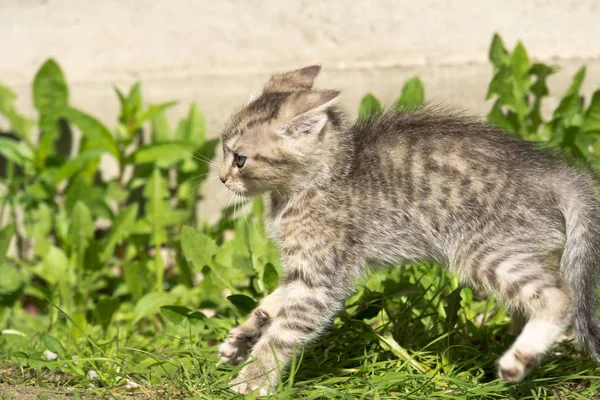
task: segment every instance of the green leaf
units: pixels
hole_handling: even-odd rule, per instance
[[[8,225],[0,230],[0,260],[6,256],[9,248],[10,243],[15,233],[15,229],[14,225]]]
[[[217,252],[218,248],[213,239],[199,231],[188,226],[184,226],[181,235],[181,245],[184,253],[187,260],[192,263],[197,271],[199,271],[205,266],[211,266],[213,257]]]
[[[188,319],[188,315],[192,313],[192,310],[182,306],[164,306],[160,308],[160,312],[164,315],[166,319],[176,325],[181,325],[184,321]]]
[[[514,78],[521,79],[526,76],[528,72],[530,67],[530,63],[528,55],[525,48],[521,42],[519,41],[513,51],[511,58],[511,64]]]
[[[15,304],[19,297],[19,291],[25,282],[23,275],[19,269],[11,264],[2,262],[0,257],[0,275],[3,279],[0,279],[0,298],[2,307],[11,306]],[[30,283],[28,279],[26,283]]]
[[[181,161],[190,155],[190,145],[185,143],[171,142],[167,142],[165,143],[157,143],[141,147],[134,152],[131,157],[136,164],[155,163],[160,168],[167,168],[176,163]]]
[[[96,149],[94,150],[88,150],[83,152],[74,158],[68,161],[61,166],[54,177],[55,186],[61,182],[66,179],[70,178],[77,173],[85,169],[91,162],[98,161],[104,150]]]
[[[16,164],[21,166],[32,165],[34,160],[34,155],[30,148],[22,141],[17,141],[13,139],[2,137],[0,137],[0,156],[2,156],[8,160]]]
[[[78,201],[75,205],[73,211],[70,232],[71,239],[73,250],[78,256],[77,260],[80,267],[83,268],[83,262],[86,248],[88,248],[89,242],[94,237],[94,225],[91,213],[85,203]]]
[[[113,156],[119,161],[121,157],[119,148],[114,138],[109,130],[99,121],[93,117],[73,108],[69,108],[64,111],[64,116],[82,132],[83,138],[82,149],[86,150],[101,149],[107,152]]]
[[[135,123],[134,129],[139,129],[145,121],[150,120],[160,113],[164,113],[165,110],[172,107],[178,103],[175,100],[170,102],[166,102],[154,105],[150,105],[147,110],[140,114],[136,121],[136,125]]]
[[[0,84],[0,113],[7,114],[14,110],[14,103],[17,97],[15,93],[9,88],[5,86]]]
[[[107,244],[104,251],[100,257],[101,261],[107,261],[112,255],[114,251],[114,247],[119,243],[128,237],[132,230],[134,225],[138,210],[138,204],[134,203],[125,208],[115,219],[111,228],[108,238]]]
[[[158,229],[166,225],[167,220],[172,211],[167,199],[169,194],[168,191],[168,182],[161,174],[160,170],[154,169],[150,178],[143,191],[143,195],[148,201],[146,211],[148,215],[148,220],[156,235]]]
[[[50,116],[54,119],[60,116],[64,110],[68,107],[69,99],[69,95],[66,81],[62,71],[56,62],[52,59],[48,59],[42,66],[35,76],[33,84],[33,98],[35,107],[41,114]]]
[[[565,96],[572,94],[579,94],[580,89],[584,79],[585,79],[586,73],[586,66],[582,66],[574,76],[571,85],[568,90]]]
[[[510,60],[506,49],[500,36],[496,33],[493,37],[492,42],[490,46],[489,53],[489,59],[496,69],[500,69],[501,67],[508,64]]]
[[[370,93],[366,94],[361,101],[358,114],[359,118],[367,117],[372,116],[376,116],[380,115],[382,111],[382,107],[380,102],[375,96]]]
[[[456,324],[458,320],[458,313],[461,307],[461,294],[462,288],[460,287],[448,295],[447,300],[447,304],[444,308],[446,316],[446,322],[449,329],[453,328]]]
[[[120,299],[113,297],[102,296],[96,305],[94,312],[98,321],[105,330],[111,322],[114,315],[120,307]]]
[[[70,281],[69,270],[69,261],[63,250],[51,245],[44,260],[44,266],[43,277],[49,284],[53,285],[59,282],[65,284]]]
[[[242,315],[246,315],[250,313],[257,306],[257,302],[248,296],[241,294],[235,294],[227,297],[227,300],[237,308]]]
[[[53,211],[47,202],[41,202],[37,208],[29,211],[29,217],[26,224],[27,232],[30,237],[33,238],[35,243],[34,250],[38,256],[45,257],[50,247],[50,239],[49,241],[50,232],[53,226],[52,218],[53,214]]]
[[[507,119],[502,110],[502,104],[500,100],[496,100],[496,101],[487,116],[488,121],[493,124],[502,129],[508,132],[515,133],[512,125]]]
[[[144,283],[147,283],[147,272],[140,262],[133,262],[127,264],[124,268],[124,276],[125,282],[131,294],[135,299],[139,298],[143,295],[144,291]]]
[[[190,107],[187,118],[181,121],[176,132],[176,137],[180,140],[193,145],[202,145],[205,141],[205,124],[204,117],[198,107],[194,102]]]
[[[14,106],[14,103],[16,99],[16,95],[6,86],[0,85],[0,114],[4,114],[9,121],[11,129],[20,137],[29,141],[31,138],[31,129],[34,125],[34,122],[17,112]]]
[[[67,354],[65,349],[61,342],[57,339],[51,336],[47,335],[43,335],[42,338],[43,343],[44,343],[48,350],[58,355],[60,359],[66,359],[66,354]]]
[[[407,81],[403,87],[401,95],[395,106],[397,110],[398,109],[411,109],[421,107],[424,103],[425,96],[424,93],[424,87],[422,82],[418,76],[415,76]]]
[[[277,287],[279,283],[279,276],[275,268],[271,263],[267,263],[265,266],[262,279],[265,286],[269,291],[273,291]]]
[[[151,120],[152,135],[153,141],[155,143],[172,141],[173,137],[173,133],[170,127],[168,119],[166,114],[164,111],[160,111],[153,116]]]
[[[582,67],[574,76],[571,85],[561,100],[558,106],[553,113],[553,119],[563,120],[563,123],[567,122],[565,126],[569,127],[568,123],[573,118],[575,114],[579,113],[582,106],[582,102],[579,93],[581,86],[586,74],[586,68]]]
[[[600,90],[598,90],[593,94],[590,105],[585,114],[583,126],[583,130],[586,132],[600,132]]]
[[[535,94],[536,97],[541,98],[548,95],[549,93],[546,83],[548,77],[556,72],[557,67],[539,63],[535,63],[530,69],[530,73],[536,76],[537,78],[535,82],[531,87],[531,92]]]
[[[142,297],[137,303],[134,310],[135,317],[133,322],[136,323],[142,318],[157,314],[162,306],[170,304],[174,301],[173,295],[169,293],[159,292],[151,292]]]

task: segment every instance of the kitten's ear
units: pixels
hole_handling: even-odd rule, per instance
[[[309,134],[318,134],[321,132],[328,120],[327,109],[335,104],[338,100],[341,91],[333,90],[324,90],[322,91],[315,91],[304,93],[296,98],[290,106],[292,114],[294,117],[288,127],[286,134],[295,138]]]
[[[264,89],[265,92],[288,92],[308,90],[312,88],[313,84],[321,69],[321,66],[317,65],[313,65],[289,72],[273,75],[267,83]]]

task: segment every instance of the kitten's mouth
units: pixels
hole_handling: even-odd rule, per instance
[[[248,197],[248,193],[246,189],[242,189],[231,187],[230,187],[226,185],[228,190],[229,190],[235,194],[244,197]]]

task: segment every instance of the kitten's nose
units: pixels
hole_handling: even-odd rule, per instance
[[[225,183],[227,180],[227,178],[225,177],[220,176],[219,178],[222,183]]]

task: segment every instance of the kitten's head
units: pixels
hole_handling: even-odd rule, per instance
[[[297,70],[272,76],[259,97],[251,101],[233,116],[222,133],[224,160],[220,172],[220,179],[229,189],[237,193],[249,195],[259,194],[267,191],[288,192],[304,186],[317,175],[322,166],[319,160],[324,150],[326,139],[332,120],[336,118],[332,107],[339,97],[340,92],[332,90],[312,90],[313,83],[320,70],[320,66],[310,66]]]

